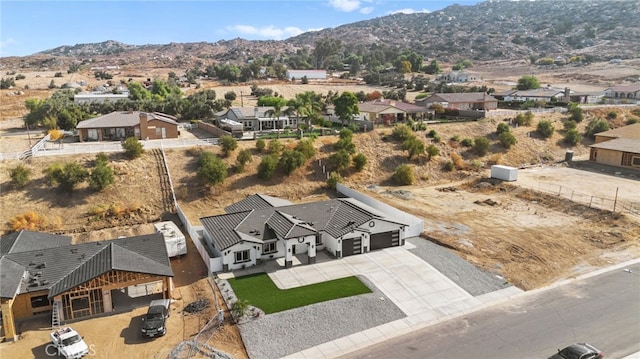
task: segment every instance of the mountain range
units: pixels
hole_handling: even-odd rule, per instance
[[[187,67],[197,63],[218,62],[245,63],[248,59],[269,55],[276,57],[307,49],[311,52],[319,39],[328,38],[340,40],[346,52],[355,53],[382,46],[401,50],[410,49],[428,59],[436,59],[442,62],[453,62],[465,59],[480,61],[507,59],[526,59],[530,57],[581,56],[599,60],[636,58],[640,56],[640,1],[630,0],[546,0],[528,1],[490,0],[471,6],[453,5],[439,11],[429,13],[397,14],[306,33],[280,41],[248,41],[240,38],[215,42],[177,43],[154,45],[128,45],[115,41],[59,47],[18,59],[25,66],[48,66],[90,58],[94,61],[107,61],[121,65],[152,65],[166,67]]]

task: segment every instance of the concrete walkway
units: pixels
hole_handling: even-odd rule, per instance
[[[355,275],[364,275],[405,313],[407,317],[304,350],[286,357],[290,359],[299,358],[333,358],[413,331],[515,296],[521,294],[522,290],[512,287],[476,297],[472,296],[426,262],[408,251],[412,244],[407,244],[402,247],[394,247],[339,259],[330,258],[325,252],[318,253],[316,264],[310,265],[300,263],[306,261],[306,255],[298,256],[294,262],[294,266],[286,270],[279,260],[267,262],[258,268],[251,268],[235,274],[239,276],[255,272],[266,271],[277,286],[282,289],[297,287]],[[219,276],[225,279],[235,276],[231,273],[224,273]]]

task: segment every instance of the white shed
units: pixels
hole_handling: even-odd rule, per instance
[[[518,177],[518,169],[514,167],[505,166],[501,165],[491,165],[491,178],[494,178],[506,181],[517,181]]]
[[[186,238],[175,223],[171,221],[167,221],[154,224],[156,231],[162,233],[164,237],[167,250],[169,257],[173,257],[186,254],[187,252]]]

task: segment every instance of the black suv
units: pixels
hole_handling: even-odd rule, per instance
[[[161,300],[153,300],[150,304],[147,313],[142,318],[142,327],[141,332],[148,337],[161,336],[166,335],[166,328],[165,324],[166,318],[168,318],[170,314],[170,299],[163,299]]]

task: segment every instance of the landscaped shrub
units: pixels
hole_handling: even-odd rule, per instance
[[[315,154],[315,148],[313,145],[313,141],[310,139],[306,139],[298,142],[295,148],[295,150],[303,154],[305,158],[305,159],[309,159],[313,157]]]
[[[499,136],[499,141],[502,145],[503,146],[508,149],[510,148],[517,143],[517,140],[515,136],[510,132],[501,132]]]
[[[268,149],[269,153],[278,155],[283,149],[283,145],[280,141],[276,139],[272,139],[269,143],[268,145]]]
[[[354,165],[355,170],[359,172],[359,171],[363,170],[367,163],[367,158],[363,153],[359,153],[355,155],[354,155],[352,159],[352,161]]]
[[[122,143],[122,147],[124,150],[124,154],[126,158],[130,159],[134,159],[140,157],[144,152],[143,145],[137,138],[133,137],[129,137]]]
[[[398,166],[392,176],[392,180],[396,183],[400,185],[409,185],[413,184],[415,179],[413,167],[407,164],[403,164]]]
[[[406,139],[402,144],[402,149],[408,152],[408,159],[411,160],[415,156],[419,156],[425,152],[425,144],[421,140],[414,136]]]
[[[464,160],[458,153],[454,152],[452,152],[451,155],[451,161],[454,165],[456,169],[462,169],[465,167]]]
[[[258,139],[256,142],[256,150],[261,153],[262,152],[263,152],[266,147],[266,143],[264,139]]]
[[[16,188],[21,188],[25,187],[30,180],[32,172],[29,168],[19,163],[15,168],[10,169],[10,176],[12,185]]]
[[[452,161],[447,161],[443,167],[443,170],[449,172],[453,171],[455,167],[454,163]]]
[[[523,114],[519,114],[514,118],[514,122],[520,126],[531,126],[534,115],[531,111],[527,111],[527,112]]]
[[[473,139],[469,138],[464,138],[460,143],[462,146],[467,147],[473,147],[474,145],[475,144]]]
[[[581,136],[579,132],[576,128],[572,128],[567,131],[564,136],[563,141],[564,142],[570,145],[574,145],[578,144],[581,140]]]
[[[499,135],[505,132],[509,132],[510,130],[510,126],[506,123],[502,122],[504,123],[499,123],[497,127],[496,133]]]
[[[431,144],[426,148],[427,158],[429,162],[432,158],[433,157],[438,155],[439,153],[439,149],[435,145]]]
[[[565,130],[566,131],[577,128],[577,125],[575,121],[571,120],[566,120],[563,125]]]
[[[539,122],[537,126],[536,131],[541,137],[545,138],[549,138],[554,132],[554,128],[552,123],[548,120],[543,120]]]
[[[209,185],[215,185],[224,182],[227,176],[227,164],[214,154],[210,152],[201,152],[198,162],[199,166],[197,170],[197,176]]]
[[[341,138],[333,146],[334,150],[339,151],[345,151],[350,154],[351,154],[355,153],[356,149],[356,147],[352,140],[350,139]]]
[[[483,156],[487,154],[489,149],[489,141],[487,138],[483,137],[478,137],[474,139],[474,147],[473,145],[474,150],[478,155]]]
[[[57,165],[50,166],[46,171],[48,171],[47,176],[51,176],[51,183],[57,184],[58,188],[67,193],[71,193],[76,186],[86,180],[89,175],[89,173],[83,166],[76,162],[69,162],[63,166]]]
[[[600,119],[593,119],[587,125],[585,129],[585,135],[593,139],[595,138],[595,134],[597,133],[606,131],[610,129],[607,121]]]
[[[278,164],[279,160],[278,155],[275,154],[271,154],[264,157],[261,162],[258,166],[258,172],[257,174],[259,178],[264,179],[270,179],[274,174]]]
[[[411,128],[405,124],[398,124],[394,126],[392,133],[393,138],[399,141],[403,142],[409,138],[415,136]]]
[[[247,149],[244,149],[239,152],[237,157],[236,158],[236,167],[240,173],[241,172],[245,170],[244,169],[247,163],[252,161],[252,156],[251,151]]]
[[[327,180],[327,187],[334,190],[336,189],[337,184],[341,182],[342,180],[342,178],[339,173],[335,172],[331,172],[328,179]]]
[[[97,155],[95,167],[91,171],[89,178],[89,182],[92,187],[97,191],[101,191],[107,187],[115,182],[114,172],[108,163],[108,159],[104,153],[102,153]]]
[[[296,169],[300,167],[305,163],[306,159],[303,153],[299,151],[289,149],[285,149],[282,154],[280,158],[279,162],[282,168],[287,175],[289,175],[295,171]]]
[[[238,146],[237,140],[232,137],[233,136],[228,135],[224,135],[219,138],[219,142],[221,146],[222,152],[224,157],[228,157]]]
[[[343,149],[336,152],[329,156],[329,161],[333,166],[338,171],[346,169],[350,166],[351,162],[351,154]]]

